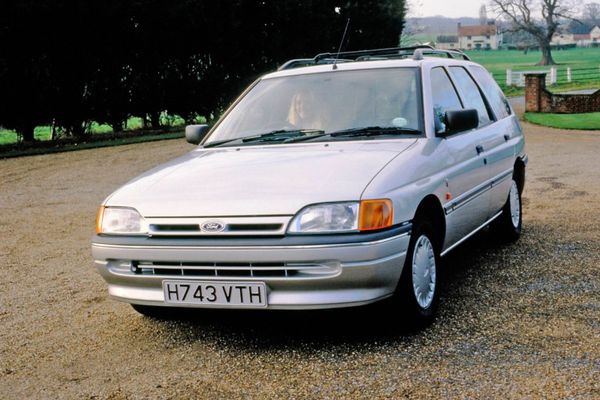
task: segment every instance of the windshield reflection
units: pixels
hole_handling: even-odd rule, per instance
[[[420,96],[418,81],[418,69],[411,67],[376,69],[353,71],[336,71],[266,79],[258,82],[230,112],[213,131],[206,143],[229,140],[280,130],[318,130],[326,133],[366,126],[393,127],[422,131],[421,125]]]

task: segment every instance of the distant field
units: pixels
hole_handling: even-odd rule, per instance
[[[566,90],[582,88],[600,88],[600,48],[577,48],[579,49],[556,50],[552,52],[553,57],[557,64],[557,84],[549,88],[553,90]],[[530,51],[525,55],[523,51],[511,50],[499,50],[495,51],[470,51],[466,52],[472,60],[481,64],[489,70],[500,85],[506,90],[506,69],[510,68],[514,71],[525,71],[534,70],[549,71],[550,66],[535,66],[541,56],[540,51]],[[572,75],[572,83],[567,83],[567,67],[571,67]]]

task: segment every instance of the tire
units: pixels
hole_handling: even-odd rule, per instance
[[[133,309],[144,316],[149,317],[155,319],[167,319],[172,318],[176,316],[178,310],[170,307],[152,306],[143,305],[135,304],[130,304]]]
[[[517,241],[520,237],[522,226],[522,208],[521,195],[517,183],[513,177],[510,190],[507,201],[503,207],[501,214],[492,226],[495,233],[502,242],[508,243]]]
[[[440,245],[437,241],[434,228],[429,221],[415,221],[413,225],[413,229],[401,277],[395,295],[395,301],[402,312],[401,325],[405,322],[407,327],[420,329],[428,325],[434,320],[439,300],[439,274],[438,268],[440,264]]]

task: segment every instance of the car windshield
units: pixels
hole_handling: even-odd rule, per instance
[[[291,139],[289,133],[320,136],[330,133],[364,127],[397,128],[398,132],[412,135],[422,133],[420,90],[417,68],[401,68],[373,69],[350,71],[334,71],[265,79],[258,82],[235,106],[212,132],[205,145],[216,145],[220,143],[259,143],[263,140],[236,141],[235,139],[264,136],[270,142],[280,142]],[[355,140],[359,137],[367,139],[373,135],[347,135],[335,136],[326,135],[330,139],[334,137]],[[283,134],[272,135],[279,132]],[[391,135],[383,137],[395,137]]]

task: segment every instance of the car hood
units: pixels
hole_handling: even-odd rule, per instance
[[[364,189],[373,178],[388,162],[415,143],[416,139],[403,139],[372,142],[321,143],[198,149],[149,171],[126,184],[106,200],[105,205],[133,207],[146,217],[255,216],[262,215],[293,215],[306,205],[323,202],[359,200]]]

